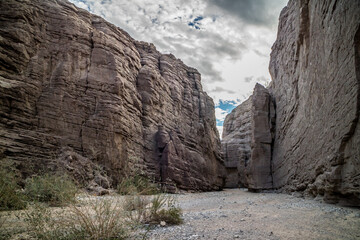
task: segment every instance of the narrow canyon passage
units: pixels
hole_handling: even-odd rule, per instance
[[[184,224],[178,226],[158,227],[148,233],[149,239],[163,240],[168,239],[216,239],[220,240],[227,239],[343,239],[360,239],[360,209],[343,207],[319,202],[314,200],[308,200],[294,196],[284,194],[268,193],[253,193],[240,189],[228,189],[220,192],[196,193],[190,193],[175,195],[184,213]]]

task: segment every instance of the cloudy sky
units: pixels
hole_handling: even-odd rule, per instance
[[[158,50],[164,53],[171,53],[188,65],[197,68],[202,75],[202,82],[204,90],[213,98],[216,105],[216,115],[218,128],[221,136],[223,120],[230,111],[250,95],[256,82],[266,85],[270,80],[268,69],[269,57],[272,45],[276,38],[278,19],[281,9],[286,6],[287,0],[156,0],[69,0],[76,5],[100,16],[128,32],[135,39],[154,43]]]

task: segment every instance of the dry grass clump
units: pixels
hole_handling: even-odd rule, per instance
[[[25,197],[21,190],[20,186],[17,183],[17,181],[14,173],[5,169],[0,169],[0,211],[14,210],[18,210],[26,208],[26,202]]]
[[[153,195],[159,193],[160,191],[158,186],[147,178],[141,175],[136,175],[134,176],[126,177],[118,184],[117,188],[117,192],[121,195],[132,195],[136,194],[143,195]]]
[[[163,194],[159,194],[151,197],[139,195],[127,196],[124,207],[127,213],[127,217],[133,221],[139,224],[144,223],[154,225],[159,224],[162,222],[167,225],[175,225],[183,223],[181,208],[177,207],[176,203],[174,198],[168,195]]]
[[[39,202],[46,203],[51,206],[63,206],[67,204],[75,202],[75,197],[78,189],[74,183],[66,176],[54,175],[50,175],[46,174],[42,176],[34,176],[26,180],[25,190],[25,194],[28,200],[32,202]]]
[[[138,176],[128,179],[119,186],[119,192],[130,194],[126,196],[118,196],[96,197],[90,196],[76,200],[77,188],[69,178],[55,175],[34,176],[26,180],[24,191],[18,186],[13,193],[10,186],[16,186],[10,175],[1,175],[0,180],[1,187],[0,191],[9,192],[16,196],[21,196],[22,207],[12,207],[12,200],[7,200],[4,194],[0,195],[0,202],[4,210],[28,208],[17,212],[0,212],[0,239],[10,239],[21,234],[15,239],[64,240],[95,240],[126,239],[141,234],[137,230],[146,224],[154,225],[158,224],[169,225],[182,223],[181,209],[176,206],[174,198],[169,195],[159,194],[151,196],[142,194],[159,193],[157,186],[146,179]],[[7,213],[13,216],[10,221],[5,222]]]
[[[127,235],[127,228],[125,224],[124,212],[119,201],[115,199],[100,199],[102,200],[90,201],[82,205],[77,205],[73,204],[66,208],[58,209],[55,211],[51,211],[46,205],[37,203],[23,213],[23,218],[27,224],[28,228],[28,233],[34,238],[42,240],[58,239],[77,240],[97,240],[101,239],[105,240],[116,239],[126,239]]]

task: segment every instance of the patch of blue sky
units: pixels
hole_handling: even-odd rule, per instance
[[[239,103],[235,101],[225,100],[221,100],[220,98],[219,103],[216,107],[218,107],[223,110],[228,112],[229,113],[235,108],[236,108]]]
[[[202,16],[197,16],[194,20],[188,23],[188,27],[189,26],[193,27],[198,30],[200,29],[200,28],[201,23],[199,22],[205,18]],[[192,19],[192,14],[191,17]]]

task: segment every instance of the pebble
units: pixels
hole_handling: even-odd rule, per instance
[[[241,200],[228,198],[234,196],[236,190],[231,190],[233,193],[224,196],[223,192],[204,193],[191,195],[196,197],[188,198],[179,202],[180,206],[185,210],[183,216],[184,220],[184,224],[177,226],[170,226],[166,223],[166,227],[157,227],[153,229],[148,233],[149,239],[187,240],[204,239],[271,239],[275,237],[274,232],[278,232],[277,229],[265,232],[260,234],[258,228],[259,224],[268,223],[274,219],[272,211],[277,212],[276,208],[280,209],[278,214],[288,211],[287,209],[294,210],[296,214],[304,210],[304,213],[313,212],[326,213],[326,219],[336,219],[336,217],[353,221],[360,221],[360,211],[341,207],[298,198],[290,198],[285,195],[278,194],[251,195],[253,196]],[[314,223],[312,229],[316,229],[316,233],[327,239],[336,239],[331,234],[326,232],[326,228],[321,221],[316,224]],[[350,239],[354,239],[358,238],[356,230],[352,235],[346,235]],[[238,203],[240,207],[230,207],[232,203]],[[265,208],[265,213],[260,209]],[[238,230],[239,225],[243,230]]]

